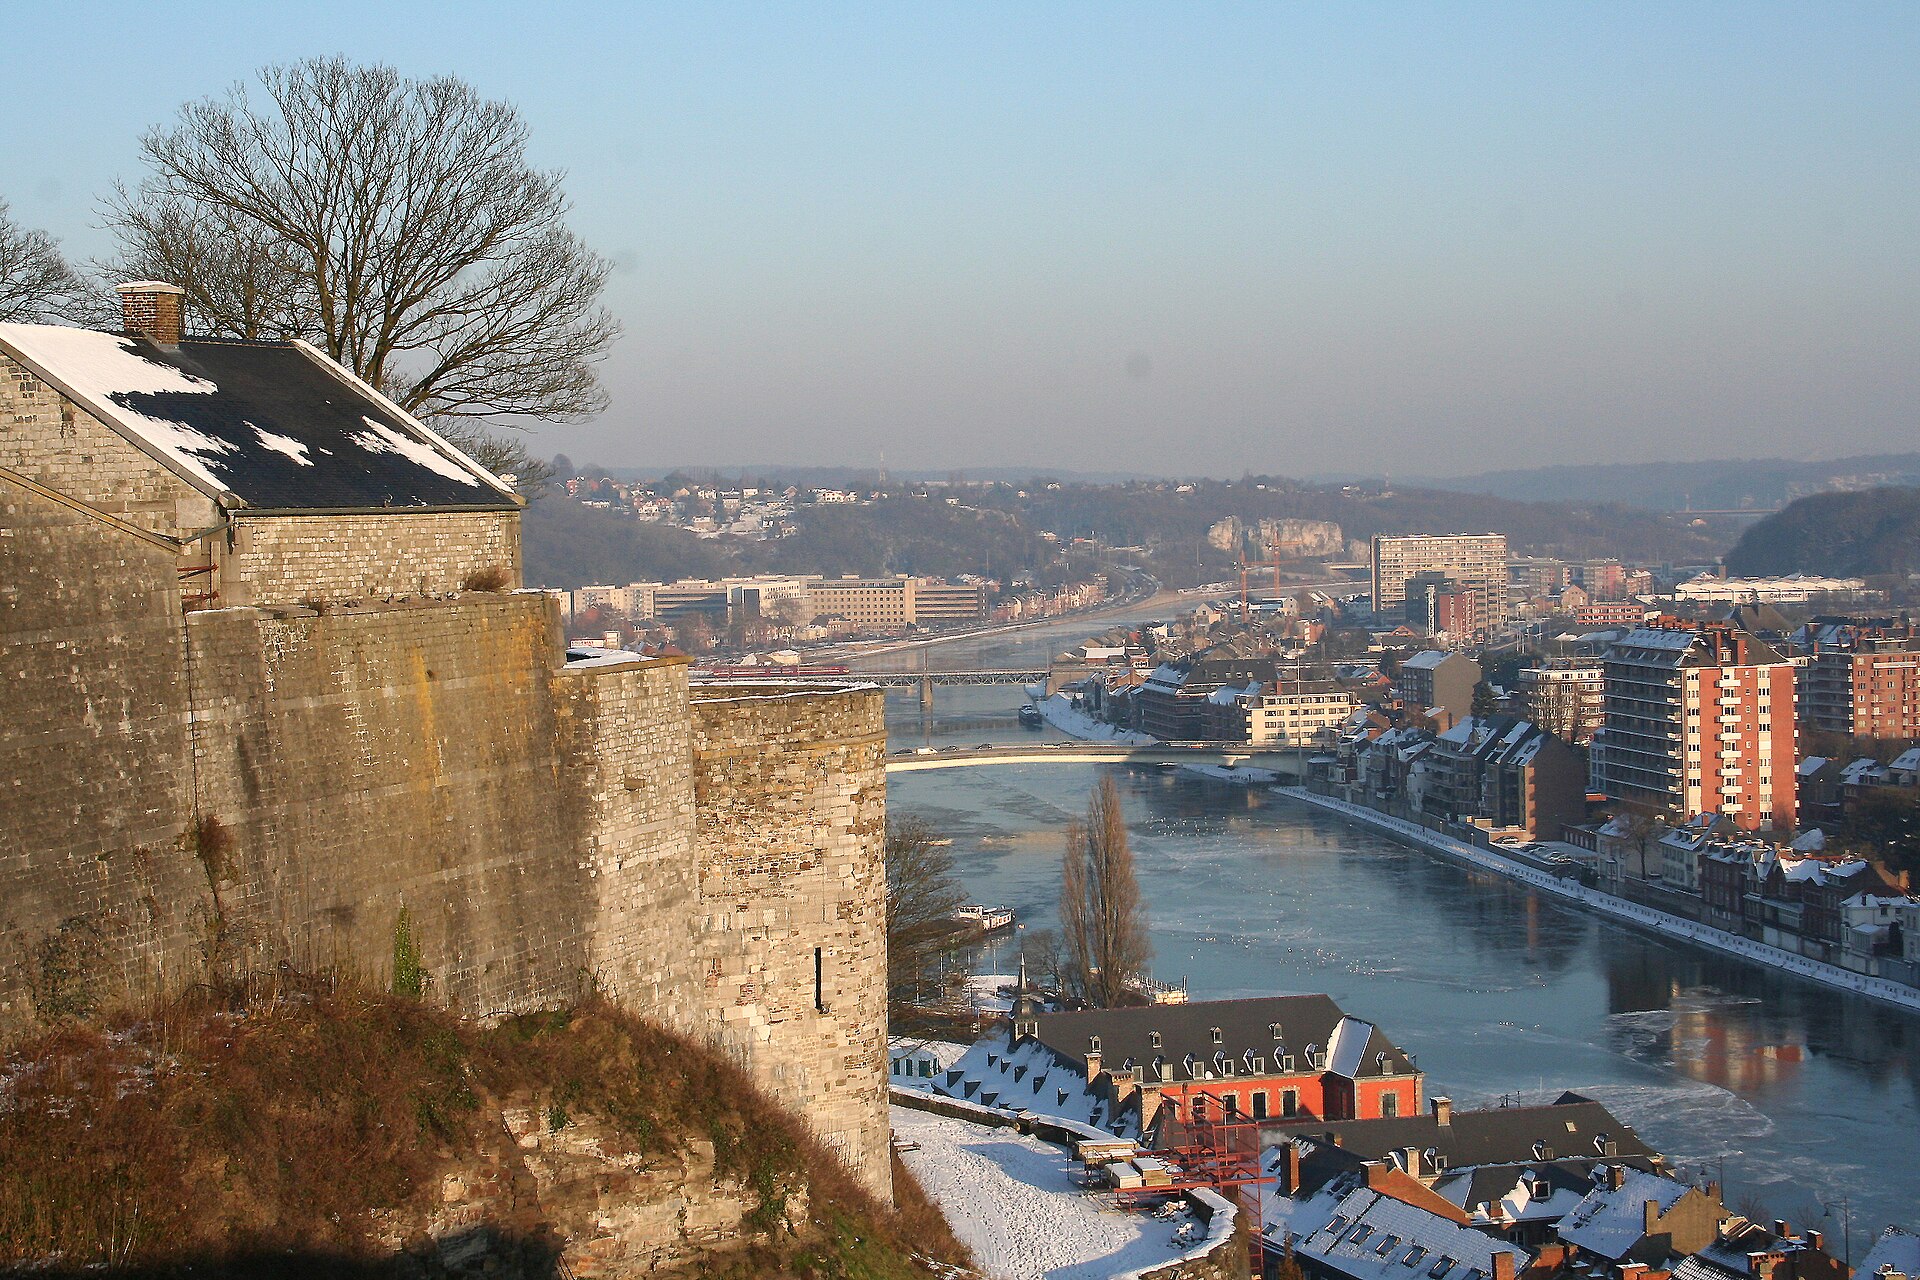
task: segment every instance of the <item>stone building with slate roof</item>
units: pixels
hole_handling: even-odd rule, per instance
[[[446,594],[482,580],[519,585],[519,514],[524,502],[511,488],[348,370],[306,342],[188,338],[179,330],[177,286],[145,282],[121,286],[127,329],[120,334],[50,325],[0,324],[0,469],[173,546],[188,603],[212,607]]]

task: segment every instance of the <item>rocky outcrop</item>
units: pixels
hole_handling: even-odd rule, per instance
[[[801,1234],[807,1230],[808,1189],[799,1183],[774,1188],[772,1200],[719,1170],[713,1142],[694,1139],[683,1150],[640,1154],[613,1128],[591,1117],[573,1118],[526,1098],[489,1106],[476,1128],[492,1138],[448,1161],[439,1176],[437,1203],[427,1212],[383,1214],[376,1237],[425,1275],[548,1276],[557,1257],[577,1277],[640,1277],[682,1270],[697,1274],[714,1257],[733,1253],[776,1233]]]

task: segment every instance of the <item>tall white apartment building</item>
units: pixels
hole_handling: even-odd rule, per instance
[[[1407,582],[1420,573],[1440,573],[1480,592],[1486,620],[1495,625],[1508,617],[1508,558],[1506,537],[1498,534],[1464,535],[1381,535],[1372,537],[1372,606],[1376,613],[1400,613],[1405,606]]]

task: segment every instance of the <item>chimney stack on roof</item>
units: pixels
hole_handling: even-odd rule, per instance
[[[1437,1124],[1442,1127],[1450,1127],[1452,1112],[1452,1102],[1449,1096],[1435,1096],[1430,1101],[1432,1114]]]
[[[183,289],[177,285],[155,281],[121,283],[116,288],[122,299],[124,331],[131,336],[142,337],[163,346],[178,346],[183,334]]]

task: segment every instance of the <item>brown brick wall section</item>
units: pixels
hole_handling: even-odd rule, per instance
[[[790,693],[695,686],[693,732],[697,854],[700,873],[699,957],[710,1029],[778,1099],[800,1111],[864,1182],[883,1198],[890,1195],[885,1053],[884,726],[880,691],[832,689]],[[816,948],[819,953],[818,1007],[816,1003]]]
[[[340,965],[381,983],[389,977],[398,912],[405,906],[439,997],[465,1013],[481,1014],[569,999],[590,974],[587,935],[593,919],[586,869],[579,863],[586,816],[560,801],[564,758],[551,687],[551,661],[557,642],[551,608],[536,596],[505,596],[330,612],[230,609],[189,615],[197,704],[195,735],[201,808],[233,831],[237,843],[220,880],[221,902],[236,954],[260,964],[287,957],[304,966]]]

